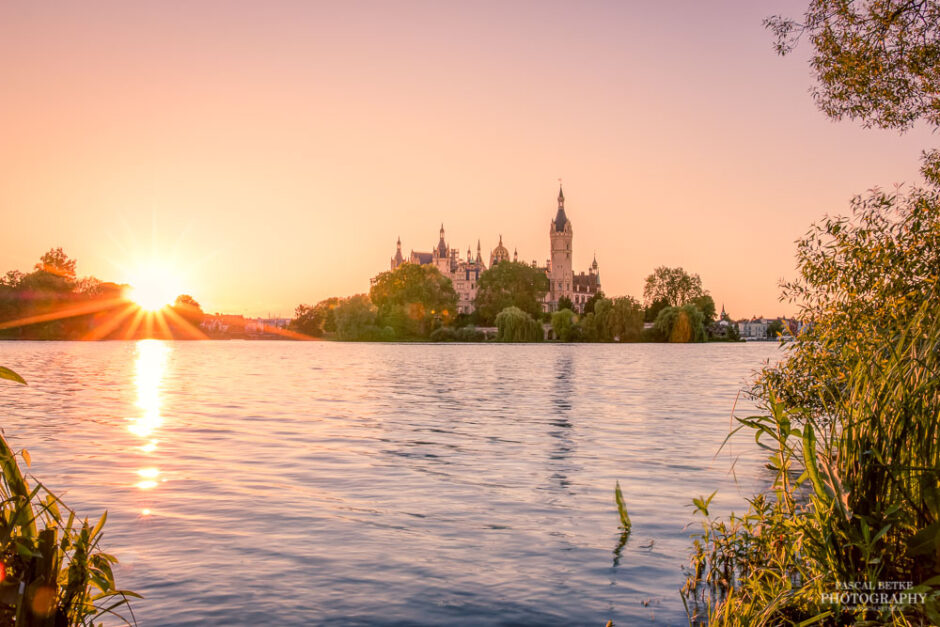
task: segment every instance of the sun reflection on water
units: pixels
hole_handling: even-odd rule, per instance
[[[163,422],[161,411],[162,384],[166,368],[167,359],[170,349],[166,343],[159,340],[148,339],[137,342],[136,377],[137,398],[136,405],[142,413],[132,420],[128,428],[131,433],[145,440],[139,448],[148,457],[153,455],[157,448],[158,440],[152,437]],[[161,474],[159,468],[151,464],[152,460],[146,459],[147,465],[135,471],[139,479],[134,485],[141,490],[148,490],[157,486]]]

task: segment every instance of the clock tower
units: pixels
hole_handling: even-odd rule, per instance
[[[560,298],[565,296],[572,300],[573,290],[572,251],[573,229],[571,221],[567,218],[565,210],[565,198],[560,184],[557,201],[558,205],[556,215],[550,226],[550,266],[549,270],[550,288],[549,293],[550,309],[556,310]]]

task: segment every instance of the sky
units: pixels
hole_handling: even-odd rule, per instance
[[[918,183],[919,154],[933,139],[923,127],[901,134],[828,119],[813,106],[807,45],[788,57],[777,57],[761,19],[774,14],[798,16],[806,3],[793,0],[717,2],[246,2],[3,2],[0,11],[0,270],[29,270],[45,250],[60,246],[78,262],[78,274],[131,283],[142,266],[171,267],[181,287],[211,312],[290,316],[296,304],[368,291],[369,278],[387,269],[399,235],[405,252],[431,250],[443,222],[449,244],[462,251],[481,240],[486,258],[500,237],[526,261],[546,261],[560,178],[572,223],[574,271],[586,271],[596,252],[604,293],[642,298],[643,279],[657,266],[680,266],[701,276],[705,287],[733,317],[794,313],[794,306],[778,302],[780,280],[795,277],[794,241],[825,214],[847,213],[851,198],[873,187]]]

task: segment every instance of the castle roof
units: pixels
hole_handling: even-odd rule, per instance
[[[501,235],[500,234],[498,246],[492,251],[491,256],[491,264],[496,263],[502,261],[509,261],[509,251],[503,244]]]
[[[561,186],[560,184],[558,199],[558,209],[553,224],[555,231],[560,232],[564,231],[568,220],[565,211],[564,204],[565,200]]]

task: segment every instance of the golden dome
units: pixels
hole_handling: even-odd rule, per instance
[[[491,266],[502,261],[507,261],[511,258],[508,249],[503,244],[501,234],[499,238],[499,243],[495,249],[494,248],[491,254]]]

